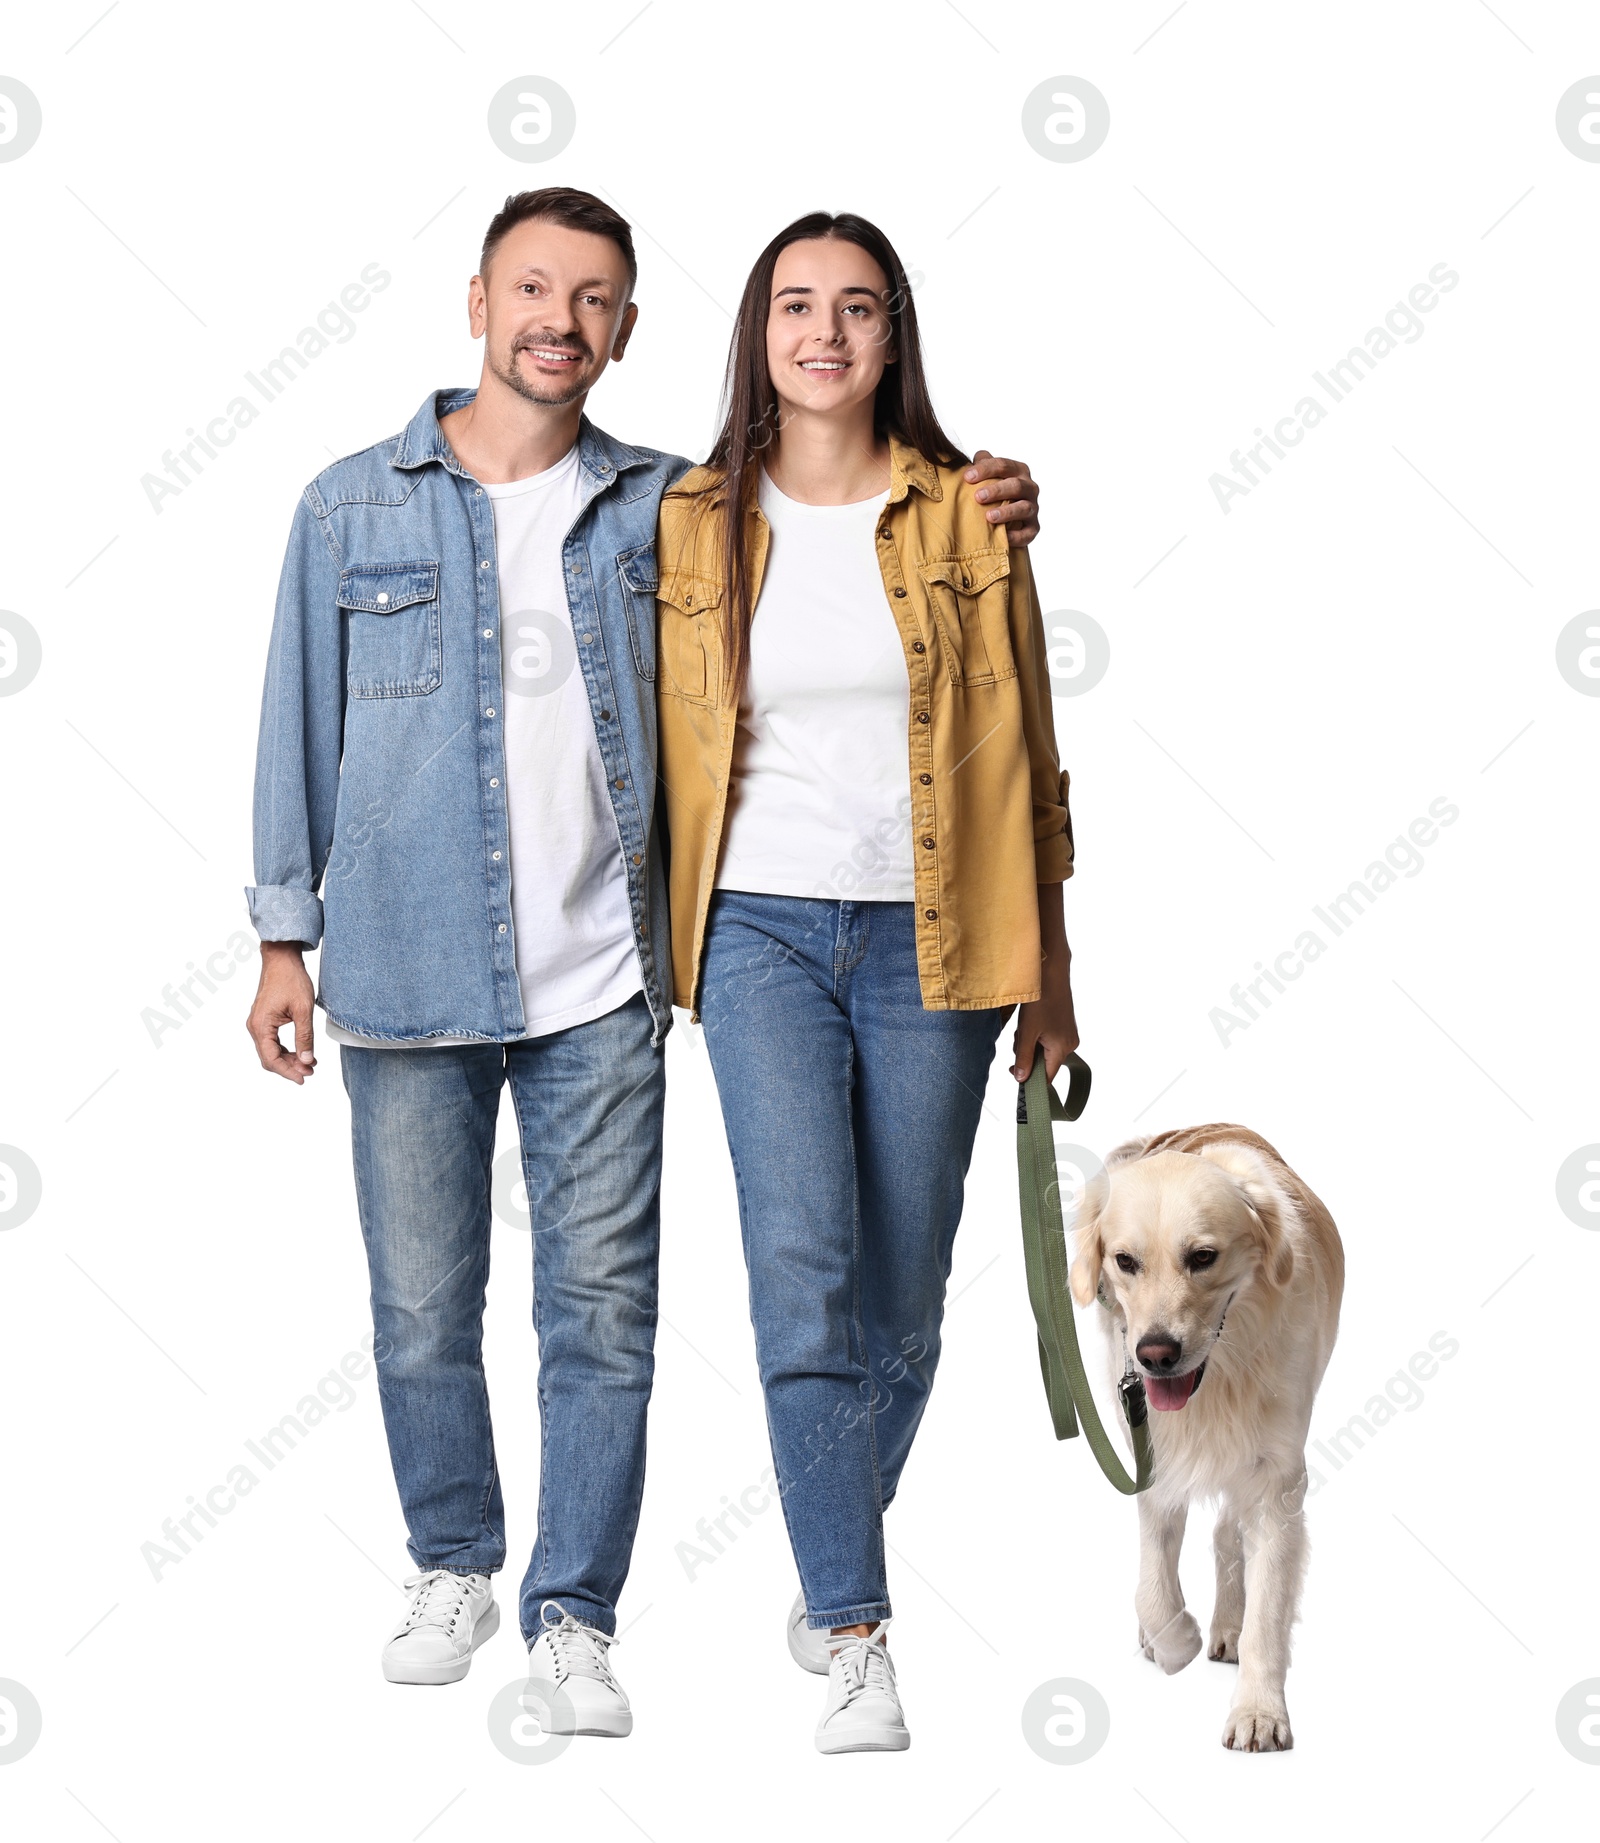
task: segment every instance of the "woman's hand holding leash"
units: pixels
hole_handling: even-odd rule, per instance
[[[1024,1083],[1032,1070],[1036,1045],[1043,1046],[1047,1078],[1053,1081],[1066,1058],[1078,1048],[1079,1039],[1070,980],[1071,956],[1065,930],[1061,884],[1040,884],[1039,895],[1042,965],[1040,999],[1020,1006],[1014,1044],[1013,1076]]]

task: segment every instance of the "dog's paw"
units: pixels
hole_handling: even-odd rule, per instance
[[[1286,1708],[1241,1706],[1230,1710],[1223,1734],[1223,1745],[1231,1750],[1256,1752],[1287,1751],[1293,1748],[1293,1738]]]
[[[1238,1627],[1225,1627],[1212,1624],[1207,1654],[1210,1660],[1234,1663],[1239,1661],[1238,1647],[1240,1632]]]
[[[1175,1674],[1192,1662],[1202,1648],[1202,1637],[1198,1623],[1188,1609],[1183,1609],[1158,1631],[1145,1635],[1145,1655],[1157,1663],[1166,1674]]]

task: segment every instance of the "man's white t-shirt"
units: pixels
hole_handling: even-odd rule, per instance
[[[505,789],[508,809],[512,913],[517,967],[528,1038],[546,1035],[603,1016],[642,989],[622,850],[566,595],[562,545],[581,508],[583,490],[576,444],[558,464],[536,476],[482,488],[492,501],[497,552],[504,703]],[[381,1043],[326,1025],[327,1035],[336,1042],[369,1046]],[[481,1038],[435,1037],[416,1041],[419,1047],[481,1042]]]
[[[783,495],[762,471],[758,499],[771,531],[751,641],[749,679],[739,716],[717,888],[832,900],[910,901],[915,897],[909,787],[909,680],[900,636],[886,597],[874,539],[881,498],[834,506],[810,506]]]

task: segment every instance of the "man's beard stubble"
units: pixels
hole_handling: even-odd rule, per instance
[[[491,368],[500,381],[528,401],[547,407],[564,407],[582,398],[589,388],[593,356],[588,346],[576,340],[525,336],[516,341],[504,366],[491,360]],[[547,387],[549,394],[537,384],[523,377],[517,364],[517,352],[533,346],[576,353],[581,361],[577,375],[567,387],[553,382]]]

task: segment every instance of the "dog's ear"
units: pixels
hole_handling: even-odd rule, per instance
[[[1108,1169],[1138,1159],[1152,1143],[1152,1136],[1148,1135],[1122,1142],[1107,1155],[1105,1162]]]
[[[1268,1166],[1253,1149],[1233,1142],[1203,1146],[1200,1154],[1225,1169],[1243,1195],[1255,1227],[1263,1279],[1278,1292],[1286,1288],[1294,1274],[1295,1256],[1288,1229],[1294,1214],[1294,1203],[1273,1180]]]
[[[1101,1172],[1086,1185],[1073,1223],[1074,1253],[1069,1277],[1072,1295],[1080,1306],[1088,1306],[1094,1301],[1099,1291],[1104,1253],[1102,1220],[1110,1189],[1110,1178],[1108,1172]]]
[[[1275,1187],[1252,1178],[1241,1181],[1241,1187],[1262,1231],[1262,1271],[1271,1286],[1280,1292],[1287,1287],[1293,1275],[1295,1262],[1293,1247],[1285,1228],[1285,1201]]]

